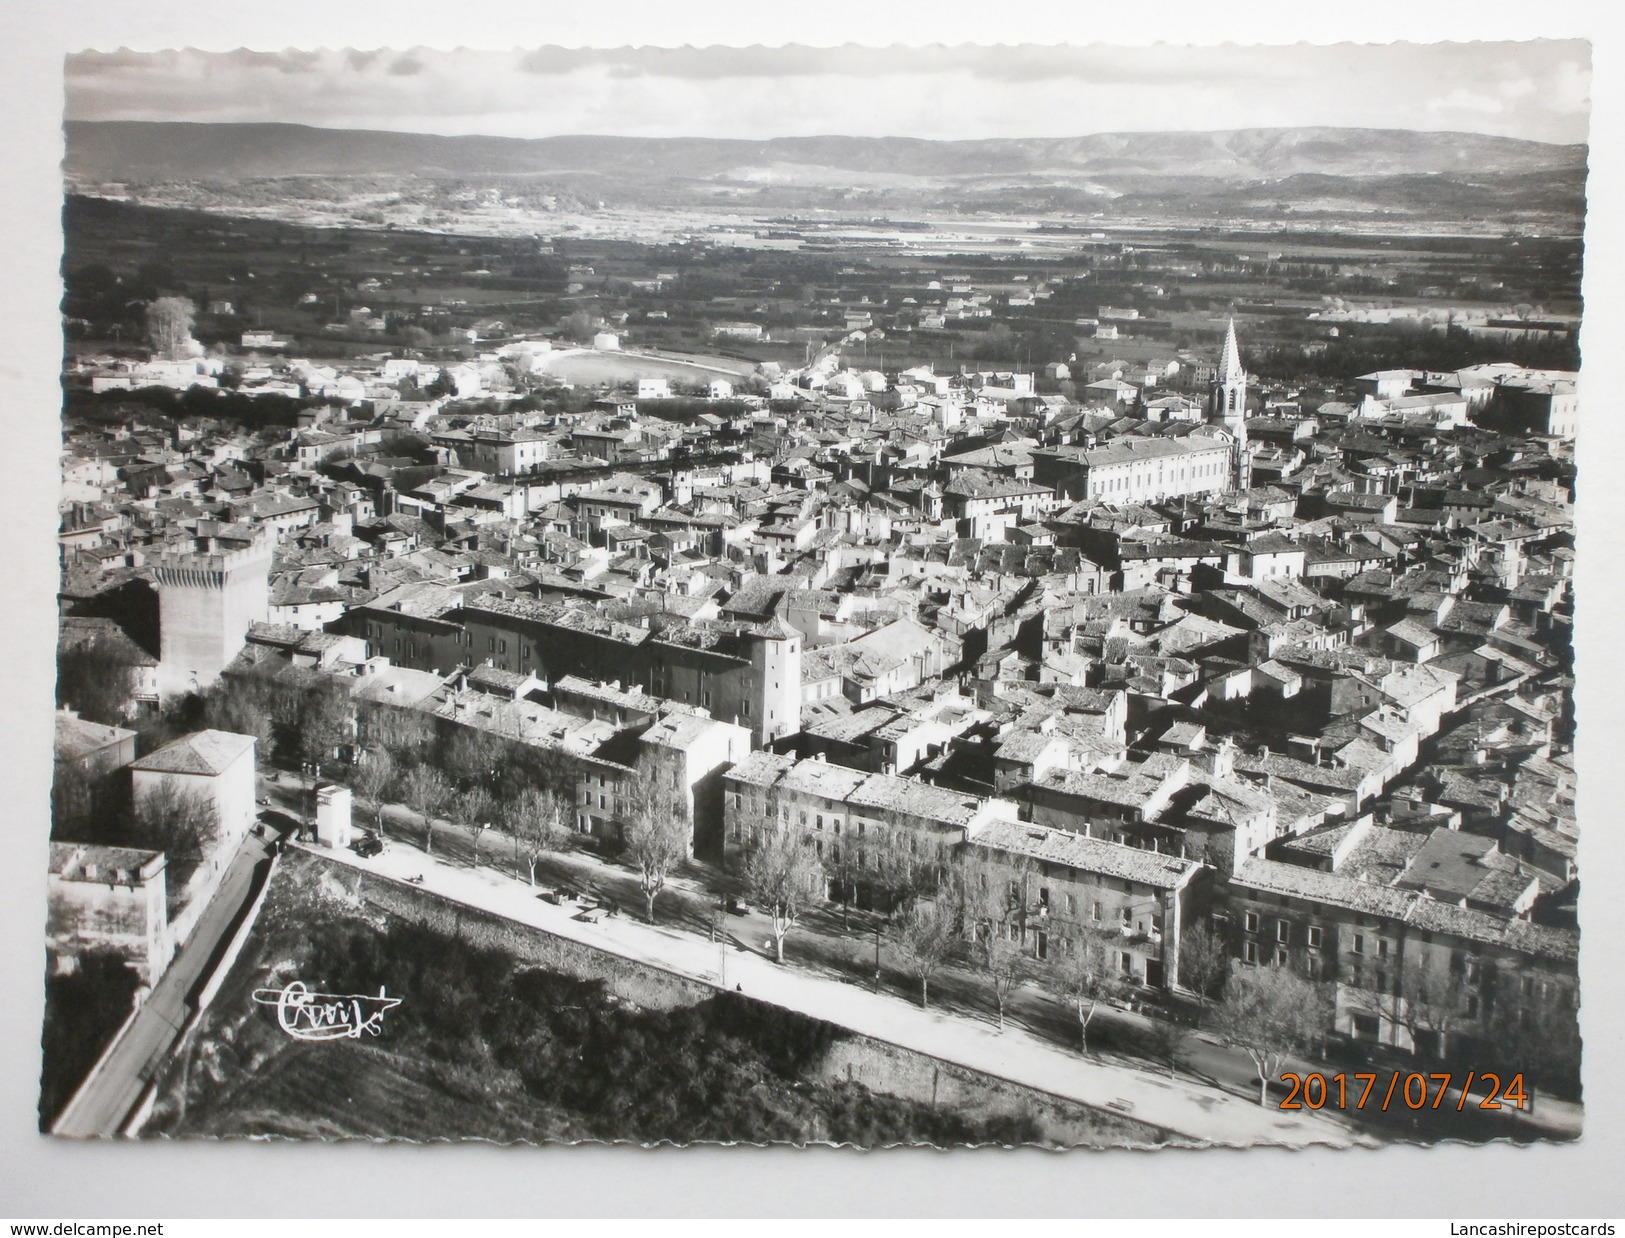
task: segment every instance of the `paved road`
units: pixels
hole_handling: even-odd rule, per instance
[[[1091,1022],[1089,1064],[1138,1080],[1140,1088],[1177,1088],[1197,1097],[1210,1114],[1216,1104],[1258,1107],[1257,1072],[1246,1055],[1204,1033],[1187,1034],[1178,1045],[1176,1074],[1145,1056],[1155,1019],[1127,1010],[1109,1007]],[[988,1033],[1041,1043],[1070,1068],[1078,1063],[1078,1025],[1072,1011],[1035,983],[1023,986],[1008,1003],[1005,1034],[998,1032],[994,1004],[985,983],[966,969],[947,966],[930,982],[931,1012],[920,1011],[918,982],[892,969],[889,944],[882,942],[882,997],[968,1029],[966,1036]],[[1270,1122],[1267,1138],[1294,1140],[1306,1129],[1328,1142],[1435,1138],[1575,1137],[1583,1114],[1580,1106],[1543,1097],[1533,1113],[1454,1113],[1454,1091],[1442,1113],[1413,1113],[1400,1107],[1348,1116],[1324,1110],[1302,1130]],[[786,939],[786,955],[795,972],[833,986],[838,995],[874,987],[875,947],[872,917],[832,905],[813,911]],[[728,986],[739,981],[740,950],[719,951],[711,936],[719,902],[719,877],[712,869],[698,865],[671,878],[657,901],[658,929],[633,923],[629,929],[696,937],[700,953],[673,969],[716,983],[725,957]],[[432,858],[421,856],[425,837],[421,818],[393,805],[384,814],[391,862],[383,867],[398,877],[423,874],[430,889],[428,864],[467,871],[475,859],[475,833],[452,823],[436,823]],[[549,855],[537,869],[540,884],[592,890],[614,901],[623,912],[622,924],[642,918],[645,903],[634,872],[589,852],[574,850]],[[492,829],[479,837],[478,858],[485,889],[511,877],[524,890],[525,872],[507,835]],[[754,956],[770,954],[768,918],[751,914],[726,916],[727,935]],[[271,794],[292,812],[299,802],[290,778],[289,784],[267,784]],[[455,897],[532,924],[531,918],[458,893]],[[784,1002],[815,1016],[843,1022],[833,1011]],[[616,951],[653,962],[630,938]],[[1305,1062],[1291,1068],[1330,1074],[1339,1067]],[[1286,1094],[1278,1082],[1272,1090],[1272,1103]],[[369,813],[357,815],[357,825],[373,825]],[[1025,1081],[1056,1091],[1040,1078]]]
[[[505,868],[476,868],[447,854],[448,829],[440,828],[432,857],[397,838],[381,855],[367,859],[313,845],[309,850],[351,868],[399,881],[420,878],[423,891],[709,984],[742,988],[748,995],[882,1040],[1103,1109],[1114,1109],[1173,1132],[1179,1142],[1208,1142],[1242,1146],[1262,1143],[1346,1145],[1363,1141],[1353,1128],[1324,1114],[1284,1113],[1185,1079],[1171,1080],[1078,1054],[1012,1021],[1002,1032],[989,1021],[968,1019],[938,1008],[924,1009],[898,991],[871,993],[869,985],[820,969],[777,965],[758,942],[733,934],[721,945],[675,923],[646,924],[636,917],[635,904],[622,902],[622,914],[592,922],[581,919],[578,903],[550,904]]]
[[[152,1077],[174,1046],[193,1010],[187,1001],[205,975],[221,943],[234,929],[241,913],[257,891],[261,864],[269,859],[270,843],[251,834],[231,861],[224,878],[185,946],[177,955],[93,1080],[68,1106],[52,1128],[55,1134],[78,1137],[115,1136],[135,1109]]]

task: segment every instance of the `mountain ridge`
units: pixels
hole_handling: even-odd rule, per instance
[[[64,170],[74,180],[245,179],[305,176],[411,175],[428,178],[492,175],[599,175],[729,183],[765,164],[810,165],[936,181],[991,175],[1049,175],[1061,182],[1093,177],[1198,176],[1257,182],[1310,173],[1339,176],[1415,174],[1482,175],[1539,172],[1585,172],[1588,147],[1455,132],[1316,127],[1099,133],[1062,138],[997,138],[954,140],[829,135],[758,140],[570,135],[533,139],[328,128],[280,123],[109,121],[67,121]]]

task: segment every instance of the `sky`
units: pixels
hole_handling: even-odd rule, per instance
[[[659,47],[468,50],[402,49],[85,51],[66,59],[66,116],[73,120],[278,121],[330,127],[521,137],[573,134],[747,138],[828,134],[935,138],[1061,137],[1103,132],[1319,125],[1461,131],[1565,143],[1587,140],[1591,81],[1590,44],[1573,39],[1526,42],[1153,46]]]

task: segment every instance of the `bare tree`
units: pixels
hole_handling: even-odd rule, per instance
[[[1166,1066],[1170,1079],[1175,1076],[1182,1051],[1190,1034],[1187,1028],[1168,1019],[1152,1018],[1144,1032],[1144,1044],[1150,1059]]]
[[[1446,968],[1428,967],[1429,959],[1425,953],[1420,958],[1408,959],[1400,974],[1397,999],[1393,1004],[1394,1019],[1411,1037],[1414,1052],[1421,1053],[1431,1039],[1432,1057],[1442,1058],[1448,1055],[1450,1037],[1464,1019],[1470,992],[1464,973],[1465,961],[1453,957]]]
[[[806,909],[816,901],[824,878],[824,870],[810,840],[792,827],[770,820],[766,822],[745,862],[742,873],[747,896],[751,902],[764,908],[769,913],[777,962],[784,962],[784,938]]]
[[[1259,1072],[1261,1106],[1267,1106],[1269,1085],[1291,1057],[1306,1054],[1322,1039],[1330,1022],[1330,1001],[1323,986],[1283,967],[1248,967],[1236,962],[1217,1008],[1217,1027],[1226,1041],[1245,1051]]]
[[[689,823],[678,807],[646,791],[630,791],[630,819],[623,838],[626,854],[638,870],[641,888],[647,901],[647,919],[653,924],[655,901],[673,869],[688,856],[691,836]]]
[[[369,744],[387,750],[398,764],[408,766],[419,763],[433,740],[433,725],[427,716],[419,711],[392,705],[374,704],[367,711],[361,722]]]
[[[934,890],[940,885],[947,870],[948,853],[943,845],[906,827],[895,827],[871,831],[866,847],[875,886],[895,905],[905,905]]]
[[[426,831],[426,853],[432,854],[434,816],[443,810],[454,793],[448,781],[438,769],[425,764],[412,766],[400,784],[404,802],[424,820]]]
[[[136,798],[132,806],[126,845],[162,851],[166,854],[171,908],[175,908],[188,881],[218,836],[218,818],[213,801],[203,792],[184,788],[176,779],[165,777],[154,787]]]
[[[954,952],[960,943],[962,914],[949,887],[941,891],[936,898],[917,897],[905,905],[891,920],[892,943],[904,969],[920,983],[922,1007],[929,1006],[929,981]]]
[[[1011,996],[1031,974],[1031,963],[1018,942],[1011,940],[997,932],[989,932],[985,939],[977,943],[976,958],[978,969],[986,980],[996,1002],[999,1028],[1004,1029],[1006,1006]]]
[[[396,789],[397,773],[395,763],[386,749],[379,748],[365,752],[352,773],[351,784],[355,795],[366,805],[370,805],[375,817],[375,828],[381,837],[384,833],[384,819],[383,812],[386,794]]]
[[[493,790],[502,765],[503,743],[488,731],[468,726],[458,726],[447,744],[441,764],[448,774],[465,787],[477,785]]]
[[[1051,983],[1057,996],[1072,1006],[1079,1022],[1081,1047],[1084,1054],[1089,1050],[1088,1032],[1091,1022],[1104,1007],[1124,999],[1128,991],[1128,983],[1118,965],[1115,935],[1086,926],[1079,936],[1069,943],[1065,954],[1052,974]]]
[[[496,802],[490,791],[483,786],[477,784],[466,789],[456,797],[456,810],[459,817],[473,832],[473,855],[471,866],[477,868],[480,843],[483,833],[489,826],[496,809]]]
[[[148,340],[161,359],[180,360],[192,354],[197,342],[191,336],[197,310],[190,298],[177,296],[159,297],[147,305],[145,315]]]
[[[1489,1025],[1504,1084],[1512,1094],[1503,1098],[1503,1105],[1516,1104],[1532,1112],[1538,1090],[1578,1097],[1580,1088],[1581,1043],[1575,990],[1552,978],[1531,973],[1516,975],[1509,971],[1498,974],[1499,987]],[[1523,1087],[1518,1089],[1514,1079],[1521,1074]],[[1516,1090],[1524,1092],[1525,1100],[1518,1099]]]
[[[1205,1016],[1211,1002],[1217,999],[1230,973],[1230,962],[1227,944],[1217,928],[1210,923],[1198,923],[1184,932],[1179,939],[1179,979],[1198,997],[1199,1019]]]
[[[531,886],[536,884],[536,868],[542,856],[560,847],[564,834],[563,822],[566,814],[566,802],[557,794],[532,786],[523,788],[505,800],[502,811],[503,821],[515,841],[516,851],[524,856]]]

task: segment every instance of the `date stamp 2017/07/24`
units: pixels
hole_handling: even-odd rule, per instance
[[[1288,1072],[1279,1077],[1290,1088],[1278,1108],[1319,1110],[1329,1106],[1343,1110],[1373,1108],[1383,1111],[1402,1106],[1411,1110],[1452,1108],[1458,1112],[1468,1108],[1495,1110],[1506,1108],[1527,1109],[1529,1103],[1522,1072],[1504,1080],[1497,1073],[1468,1071],[1460,1080],[1453,1072],[1389,1072],[1384,1089],[1382,1075],[1374,1072],[1336,1073],[1328,1076],[1317,1072],[1304,1075]],[[1484,1093],[1478,1096],[1471,1095],[1476,1084]]]

